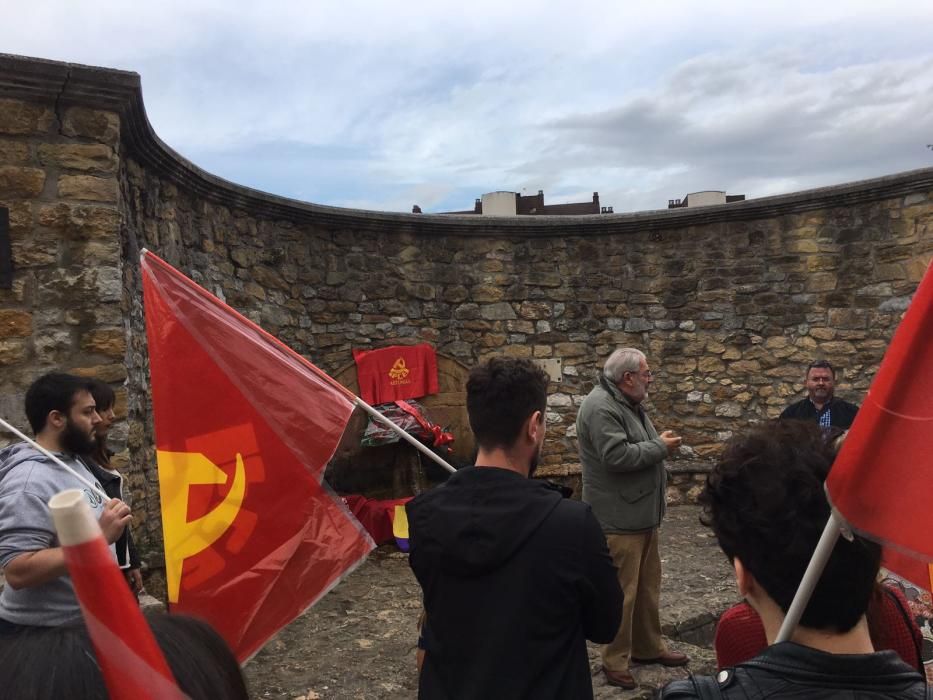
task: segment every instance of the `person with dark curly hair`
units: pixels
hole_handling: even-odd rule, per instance
[[[701,499],[704,510],[703,521],[711,527],[735,571],[738,590],[761,618],[769,647],[749,661],[721,671],[717,679],[695,677],[669,684],[661,694],[666,699],[718,697],[733,698],[786,697],[828,698],[925,698],[926,684],[919,672],[902,661],[893,650],[874,652],[865,615],[879,570],[881,546],[858,536],[838,540],[790,641],[773,644],[831,512],[822,487],[835,455],[817,425],[795,421],[773,421],[756,426],[730,441],[710,475]]]
[[[423,590],[425,617],[421,631],[424,660],[420,675],[419,698],[470,699],[482,698],[590,699],[594,696],[585,640],[604,642],[612,640],[621,619],[623,595],[601,529],[589,506],[564,498],[556,487],[530,478],[539,460],[546,430],[547,375],[532,361],[500,356],[472,369],[467,384],[467,411],[478,449],[475,466],[459,470],[442,486],[420,495],[407,504],[410,541],[410,565]]]

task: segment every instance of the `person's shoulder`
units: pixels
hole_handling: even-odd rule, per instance
[[[781,414],[782,417],[793,414],[799,411],[805,404],[808,400],[806,397],[801,399],[796,400],[788,404],[783,410]]]
[[[672,681],[662,689],[659,697],[663,700],[678,700],[686,698],[699,698],[700,696],[695,686],[694,679],[689,679]]]
[[[739,682],[735,668],[727,668],[722,670],[715,676],[691,675],[686,679],[673,681],[662,689],[660,696],[663,700],[679,700],[689,698],[696,698],[702,700],[721,698],[727,699],[733,697],[748,698],[747,689]]]

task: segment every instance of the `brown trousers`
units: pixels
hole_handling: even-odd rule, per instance
[[[602,649],[603,666],[613,672],[628,672],[631,656],[646,659],[655,658],[664,653],[665,647],[662,639],[659,612],[659,600],[661,573],[657,528],[643,533],[629,534],[606,534],[607,544],[614,564],[618,569],[619,581],[624,593],[623,615],[620,628],[614,640]]]

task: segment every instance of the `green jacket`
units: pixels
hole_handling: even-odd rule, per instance
[[[583,501],[590,505],[605,533],[626,533],[658,527],[664,515],[666,502],[666,472],[663,461],[668,451],[647,415],[640,417],[638,407],[600,373],[599,382],[584,400],[577,415],[576,425],[583,480]]]

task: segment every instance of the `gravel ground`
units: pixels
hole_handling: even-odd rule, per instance
[[[380,547],[356,570],[308,612],[279,633],[244,669],[253,697],[316,700],[347,700],[359,698],[415,698],[417,686],[415,663],[416,625],[420,610],[420,590],[408,566],[406,556],[389,547]],[[663,629],[674,647],[692,655],[691,671],[709,672],[715,661],[710,646],[714,624],[720,612],[737,600],[730,569],[714,538],[698,523],[698,510],[694,505],[671,508],[661,532],[663,572],[661,611]],[[655,666],[633,667],[640,689],[626,692],[606,685],[600,670],[598,647],[589,646],[595,698],[650,698],[668,679],[686,676],[685,670],[668,670]]]

